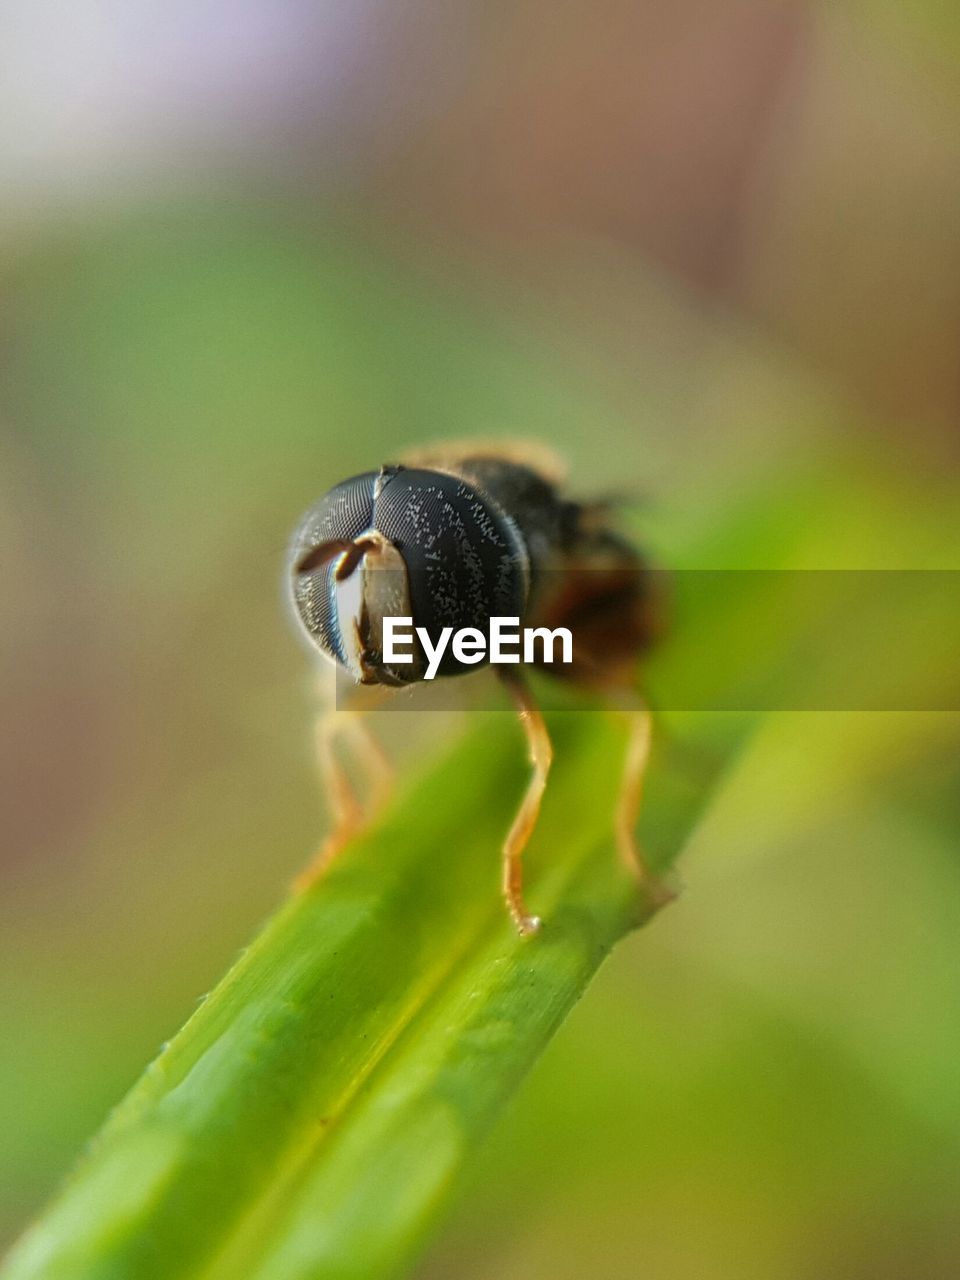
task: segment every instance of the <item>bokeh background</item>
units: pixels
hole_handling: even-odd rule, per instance
[[[425,439],[476,434],[539,437],[566,453],[578,485],[644,494],[636,525],[665,558],[733,527],[715,563],[779,567],[823,486],[857,475],[846,531],[809,552],[820,567],[958,567],[957,479],[960,366],[960,16],[932,0],[727,0],[483,4],[480,0],[207,0],[191,3],[6,4],[0,17],[0,541],[3,569],[0,777],[0,1238],[9,1241],[54,1187],[89,1134],[277,901],[321,831],[324,811],[311,766],[309,670],[283,616],[278,573],[297,514],[331,483]],[[684,900],[620,949],[504,1118],[420,1277],[702,1280],[947,1280],[960,1249],[960,917],[958,717],[782,715],[745,756],[684,861]],[[403,735],[425,752],[443,749],[451,721],[403,716]],[[780,491],[795,495],[778,535],[740,515]],[[915,537],[891,537],[884,513],[894,501]]]

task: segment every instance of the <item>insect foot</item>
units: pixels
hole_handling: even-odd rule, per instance
[[[525,914],[514,920],[519,934],[524,937],[531,936],[539,932],[543,923],[539,916]]]

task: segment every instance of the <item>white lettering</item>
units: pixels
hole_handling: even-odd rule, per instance
[[[411,617],[384,617],[382,621],[383,661],[387,664],[408,664],[416,659],[411,651],[416,637],[428,662],[422,677],[427,680],[435,679],[448,648],[457,662],[464,665],[479,665],[487,655],[491,663],[516,664],[540,661],[549,664],[557,660],[555,656],[558,640],[560,645],[560,663],[572,664],[573,640],[571,631],[563,626],[552,630],[544,627],[520,628],[519,618],[494,616],[489,619],[489,638],[477,627],[460,628],[455,632],[452,626],[442,627],[435,645],[426,627],[413,627]],[[537,658],[538,642],[541,656]]]
[[[572,634],[568,628],[559,627],[552,631],[546,628],[525,628],[523,638],[523,662],[528,663],[536,662],[535,643],[538,638],[542,640],[543,661],[551,664],[554,660],[554,644],[558,638],[561,643],[561,662],[569,665],[572,661]]]
[[[442,628],[436,647],[432,646],[429,634],[424,627],[416,627],[416,633],[421,643],[428,662],[424,677],[427,680],[432,680],[436,674],[454,629],[450,626]]]
[[[402,664],[413,662],[413,653],[402,653],[395,647],[399,643],[408,646],[412,644],[413,637],[411,633],[397,634],[400,628],[410,628],[412,624],[412,617],[383,617],[383,662],[390,664]]]
[[[454,637],[452,647],[455,658],[460,662],[466,665],[471,665],[481,662],[485,654],[487,642],[483,632],[476,628],[467,627],[458,631]]]
[[[508,632],[508,628],[519,628],[519,618],[494,616],[490,620],[490,662],[495,663],[511,664],[520,662],[519,652],[514,654],[505,652],[502,646],[506,644],[519,646],[520,638],[519,631]]]

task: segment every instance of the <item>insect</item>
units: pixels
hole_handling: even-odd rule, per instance
[[[424,678],[423,654],[402,664],[384,659],[384,618],[406,617],[434,638],[446,627],[485,629],[492,617],[510,616],[532,626],[569,627],[573,641],[569,663],[542,669],[611,698],[632,689],[636,663],[658,631],[659,611],[652,575],[640,553],[615,529],[608,502],[579,502],[566,497],[564,469],[552,454],[534,445],[506,446],[499,442],[440,446],[408,455],[400,462],[358,475],[335,486],[306,512],[293,538],[288,568],[293,614],[314,648],[351,674],[356,684],[396,688]],[[520,664],[493,668],[511,696],[526,737],[533,772],[502,847],[502,889],[508,913],[521,934],[536,933],[542,921],[525,906],[521,857],[537,822],[553,755],[549,732]],[[297,883],[310,884],[364,822],[362,811],[334,747],[337,735],[350,732],[370,773],[376,798],[386,794],[389,764],[359,717],[340,712],[321,716],[318,737],[320,762],[333,808],[333,826],[318,856]],[[626,867],[657,897],[670,896],[649,874],[634,836],[650,742],[650,713],[641,705],[630,712],[630,730],[614,824],[619,853]],[[447,648],[437,674],[450,678],[478,669]]]

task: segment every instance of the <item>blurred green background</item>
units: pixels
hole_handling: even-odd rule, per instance
[[[958,567],[957,434],[960,400],[960,20],[942,6],[754,0],[660,4],[309,3],[98,6],[87,0],[65,15],[47,2],[6,11],[1,220],[0,536],[5,580],[0,660],[3,841],[0,886],[0,1231],[6,1243],[53,1189],[86,1138],[265,917],[316,842],[325,817],[311,763],[309,665],[285,621],[279,582],[285,541],[301,510],[329,485],[427,439],[476,434],[542,438],[568,456],[576,488],[637,491],[636,530],[668,565],[709,550],[710,567]],[[955,714],[776,715],[742,759],[683,862],[684,899],[616,953],[486,1147],[456,1214],[419,1276],[655,1278],[948,1278],[960,1247],[960,768]],[[424,752],[441,751],[457,722],[431,713],[386,728]]]

